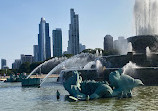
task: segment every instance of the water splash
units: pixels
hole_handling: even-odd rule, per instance
[[[84,66],[83,70],[84,69],[89,70],[89,69],[96,68],[96,62],[94,61],[92,61],[88,63]]]
[[[27,79],[39,69],[41,70],[41,67],[44,66],[45,66],[50,63],[51,63],[55,64],[51,66],[55,66],[68,58],[64,57],[62,57],[60,58],[56,57],[51,59],[47,61],[46,61],[35,68],[27,77]],[[41,71],[40,70],[40,72],[41,72]]]
[[[96,60],[96,68],[98,72],[99,73],[103,72],[103,66],[100,60]]]
[[[100,52],[100,56],[102,56],[102,49]]]
[[[158,34],[158,18],[157,20],[158,16],[158,0],[135,0],[134,11],[135,25],[136,35],[149,35]]]
[[[151,51],[149,47],[146,47],[146,54],[147,58],[150,58],[151,56]]]
[[[141,68],[135,64],[137,63],[134,63],[130,61],[128,61],[130,62],[126,64],[123,68],[123,74],[128,74],[129,75],[134,73],[136,68]]]
[[[99,55],[99,51],[97,49],[96,51],[96,57],[100,56]]]
[[[128,51],[126,52],[133,52],[133,50],[132,43],[130,41],[128,44]]]
[[[71,58],[66,60],[59,64],[48,73],[42,81],[40,85],[42,85],[48,77],[52,74],[56,73],[60,73],[60,72],[63,68],[64,67],[66,69],[83,69],[85,65],[91,61],[94,61],[96,57],[92,54],[86,53],[82,53],[77,55],[76,55],[72,57]]]
[[[126,39],[123,37],[118,37],[118,40],[115,40],[114,43],[114,49],[116,49],[119,53],[121,55],[126,55],[127,53],[127,51],[128,53],[130,49],[129,48],[128,42],[127,39]]]

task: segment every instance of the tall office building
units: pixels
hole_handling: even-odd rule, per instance
[[[27,55],[21,54],[21,62],[22,64],[26,62],[31,63],[33,62],[33,56],[31,55]]]
[[[33,47],[34,57],[34,62],[37,62],[38,60],[38,56],[39,52],[38,54],[39,48],[38,50],[38,45],[34,45]]]
[[[81,52],[86,49],[86,46],[80,43],[80,52]]]
[[[38,59],[39,61],[43,61],[51,57],[51,49],[50,44],[49,29],[49,23],[46,23],[45,19],[43,18],[42,17],[39,25],[38,43],[38,51],[39,49],[38,54]]]
[[[12,69],[19,69],[19,68],[21,65],[21,59],[17,59],[13,62],[15,63],[12,63]]]
[[[75,14],[74,9],[70,9],[70,13],[71,23],[69,25],[69,34],[68,49],[68,53],[71,54],[75,55],[79,53],[79,21],[78,16],[79,15]]]
[[[54,29],[52,33],[53,37],[53,57],[58,57],[62,56],[62,30],[58,28],[55,30]]]
[[[110,35],[106,35],[104,38],[104,50],[108,51],[113,49],[113,37]]]
[[[5,69],[4,68],[6,65],[6,59],[1,59],[1,69]]]

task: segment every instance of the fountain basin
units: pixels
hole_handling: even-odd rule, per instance
[[[39,86],[41,82],[41,79],[39,78],[30,78],[26,79],[22,79],[22,83],[21,83],[23,87],[28,86]]]
[[[157,40],[158,36],[158,35],[138,35],[140,36],[129,37],[127,40],[132,43],[133,49],[136,53],[146,53],[146,47],[150,47],[151,51],[153,52],[157,52],[158,50],[157,49],[157,45],[156,45],[158,42],[158,38]]]

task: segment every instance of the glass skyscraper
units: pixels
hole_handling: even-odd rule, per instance
[[[52,33],[53,37],[53,57],[58,57],[62,56],[62,30],[58,28],[55,30],[54,29]]]
[[[1,59],[1,69],[4,69],[4,66],[6,66],[6,59]]]
[[[38,54],[39,48],[38,50],[38,45],[34,45],[33,47],[34,57],[34,62],[37,62],[38,60]]]
[[[69,25],[69,34],[68,49],[68,53],[71,54],[75,55],[79,53],[79,21],[78,16],[79,15],[75,14],[74,9],[70,9],[70,11],[71,23]]]
[[[49,29],[49,23],[46,23],[45,19],[43,18],[42,17],[39,25],[38,43],[38,51],[39,49],[38,54],[38,59],[39,61],[43,61],[51,57],[51,49],[50,44]]]

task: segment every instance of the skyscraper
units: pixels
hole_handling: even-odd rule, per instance
[[[45,19],[43,18],[42,17],[39,25],[38,43],[38,51],[39,49],[38,54],[38,59],[39,61],[43,61],[51,57],[51,49],[50,44],[49,29],[49,23],[46,23]]]
[[[79,53],[79,21],[78,16],[79,15],[75,14],[74,9],[70,9],[70,13],[71,23],[69,25],[69,34],[68,49],[68,53],[71,54],[75,55]]]
[[[53,57],[58,57],[62,56],[62,30],[58,28],[55,30],[54,29],[52,33],[53,37]]]
[[[12,69],[19,69],[19,68],[22,63],[21,64],[21,59],[16,59],[14,63],[12,63]]]
[[[38,54],[39,48],[38,50],[38,45],[34,45],[33,47],[34,57],[34,62],[37,62],[38,60]]]
[[[104,50],[108,51],[113,49],[113,37],[110,35],[106,35],[104,38]]]
[[[6,65],[6,59],[1,59],[1,69],[5,69],[4,68]]]

